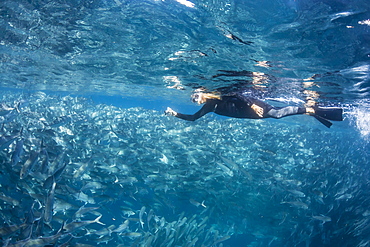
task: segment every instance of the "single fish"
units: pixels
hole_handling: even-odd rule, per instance
[[[17,141],[17,142],[14,150],[12,154],[11,159],[12,166],[14,166],[18,164],[20,160],[20,157],[23,155],[24,151],[24,147],[23,149],[24,142],[23,138],[22,138]]]
[[[162,154],[162,158],[160,158],[160,161],[164,163],[164,164],[168,164],[169,162],[168,157],[167,159],[166,155]]]
[[[119,234],[122,236],[126,236],[130,238],[137,238],[141,236],[142,236],[142,234],[138,232],[126,232],[128,233]]]
[[[40,151],[32,151],[29,158],[27,160],[22,167],[21,171],[20,172],[20,178],[23,179],[27,177],[33,168],[34,166],[37,162],[39,158]]]
[[[289,204],[297,208],[306,209],[304,210],[308,209],[308,205],[305,203],[298,201],[282,201],[281,204]]]
[[[352,198],[354,196],[351,194],[348,193],[344,194],[334,199],[337,200],[347,200]]]
[[[129,222],[129,220],[125,220],[123,223],[114,230],[112,231],[114,232],[121,233],[128,228]]]
[[[87,168],[88,168],[89,164],[89,163],[91,159],[90,160],[84,163],[80,164],[79,168],[78,169],[74,171],[73,178],[81,178],[81,176],[85,173]]]
[[[102,225],[106,225],[105,224],[99,221],[101,219],[102,215],[99,215],[95,220],[85,221],[75,221],[67,224],[62,228],[65,230],[69,233],[71,233],[80,228],[90,224],[97,223]]]
[[[9,107],[3,103],[1,103],[0,106],[0,116],[4,116],[8,114],[17,108]]]
[[[204,205],[204,201],[201,202],[203,203],[200,203],[197,201],[193,199],[188,200],[190,201],[190,203],[197,207],[201,206],[205,208],[208,206]]]
[[[150,222],[154,215],[154,210],[152,209],[151,208],[147,216],[147,222],[148,228],[150,226],[149,222]]]
[[[10,235],[15,232],[21,228],[25,227],[26,226],[28,225],[25,223],[17,225],[12,225],[0,228],[0,237],[4,237]]]
[[[307,196],[302,192],[297,190],[289,190],[287,191],[298,197],[302,197],[302,198]]]
[[[220,156],[220,157],[225,164],[231,169],[237,171],[240,169],[238,164],[237,164],[233,161],[222,156]]]
[[[78,211],[74,214],[74,218],[78,218],[76,219],[80,218],[87,213],[95,210],[99,209],[99,207],[85,207],[86,203],[85,205],[81,206]]]
[[[4,135],[0,137],[0,150],[2,150],[8,148],[11,143],[17,138],[19,137],[21,132],[18,132],[18,133],[11,135]]]
[[[139,219],[141,227],[143,230],[144,223],[143,219],[143,215],[145,212],[146,207],[144,206],[143,206],[140,211],[139,214]]]
[[[231,177],[235,176],[234,175],[233,171],[231,169],[224,165],[218,162],[215,163],[221,168],[221,169],[225,174]]]
[[[44,190],[45,189],[50,188],[50,187],[54,181],[57,182],[59,181],[61,175],[65,169],[67,165],[67,163],[63,163],[65,164],[57,170],[50,176],[46,179],[43,185]]]
[[[327,223],[325,222],[330,222],[332,219],[329,217],[324,215],[321,215],[317,216],[312,216],[312,218],[318,220],[322,222],[322,224]]]
[[[5,195],[3,192],[0,192],[0,200],[4,201],[13,206],[17,206],[21,203],[19,201],[15,199]]]
[[[50,223],[52,219],[54,206],[54,198],[55,192],[56,182],[53,182],[52,186],[48,194],[45,205],[44,214],[44,222],[46,223]]]
[[[48,175],[51,176],[56,175],[54,174],[58,172],[58,169],[60,173],[62,173],[64,169],[63,169],[60,171],[61,168],[65,168],[66,164],[64,161],[65,152],[61,152],[49,165],[48,170]],[[60,174],[59,175],[60,177]]]

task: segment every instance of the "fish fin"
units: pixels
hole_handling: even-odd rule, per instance
[[[99,221],[102,216],[102,215],[98,216],[94,221],[94,222],[102,225],[107,225]]]

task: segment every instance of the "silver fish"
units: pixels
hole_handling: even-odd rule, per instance
[[[297,208],[306,209],[308,209],[308,205],[305,203],[298,201],[282,201],[281,204],[289,204]]]
[[[3,192],[0,192],[0,200],[4,201],[13,206],[17,206],[21,203],[19,201],[15,199],[5,195]]]
[[[19,230],[19,229],[24,227],[28,225],[25,223],[17,225],[12,225],[0,228],[0,236],[3,237],[10,235],[15,232]]]
[[[129,224],[129,220],[125,220],[124,222],[115,229],[114,228],[113,232],[120,233],[121,233],[128,228]]]
[[[4,135],[0,137],[0,150],[2,150],[9,147],[10,144],[19,137],[21,132],[18,132],[18,133],[10,135]]]
[[[75,213],[74,218],[80,218],[85,214],[92,211],[99,209],[99,207],[85,207],[86,203],[85,205],[81,206],[77,212]]]
[[[43,188],[49,188],[52,184],[55,180],[55,182],[59,181],[61,175],[65,169],[67,165],[67,163],[63,163],[65,164],[57,170],[45,180],[44,185],[43,183]]]
[[[54,198],[55,192],[56,182],[53,182],[52,186],[48,194],[45,205],[44,214],[44,220],[46,223],[50,223],[52,219],[53,214],[54,202]]]
[[[288,190],[289,192],[298,197],[302,197],[302,198],[307,196],[302,192],[297,190]]]
[[[63,226],[63,229],[67,231],[69,233],[71,233],[80,228],[90,224],[97,223],[102,225],[106,225],[105,224],[99,221],[101,219],[102,215],[99,215],[95,220],[85,221],[75,221],[67,224]]]
[[[144,226],[143,215],[145,212],[146,208],[147,207],[143,206],[140,211],[139,213],[139,217],[141,228],[143,229]]]
[[[27,160],[23,165],[22,168],[20,172],[20,178],[23,179],[27,177],[35,165],[38,161],[40,153],[40,150],[36,150],[38,151],[32,151],[29,158]]]
[[[17,142],[15,146],[15,148],[12,154],[11,159],[12,166],[13,166],[17,165],[20,160],[20,159],[24,152],[24,150],[23,146],[24,142],[23,138],[20,138]]]
[[[312,218],[318,220],[322,222],[322,224],[327,223],[325,222],[330,222],[332,219],[330,217],[323,215],[320,215],[316,216],[312,216]]]

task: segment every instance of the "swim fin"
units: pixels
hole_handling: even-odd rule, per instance
[[[330,128],[332,124],[330,121],[318,115],[314,114],[311,116],[314,116],[316,119],[327,127]]]
[[[342,108],[332,107],[314,107],[314,109],[315,113],[311,114],[310,115],[314,116],[316,119],[327,127],[330,128],[332,124],[329,120],[338,121],[343,121],[343,110]]]
[[[332,107],[316,107],[314,108],[315,114],[313,115],[317,116],[316,115],[322,118],[329,120],[339,121],[343,121],[343,110],[342,108]]]

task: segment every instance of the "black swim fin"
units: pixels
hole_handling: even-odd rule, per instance
[[[315,114],[313,114],[328,120],[339,121],[343,121],[343,110],[342,108],[332,107],[315,107],[314,110],[315,110]]]
[[[316,119],[327,127],[330,128],[332,124],[330,121],[318,115],[314,114],[311,116],[314,116]]]
[[[315,117],[315,118],[327,127],[330,128],[332,124],[329,120],[338,121],[343,121],[343,110],[342,108],[332,107],[314,107],[314,109],[315,113],[309,115],[311,115]]]

